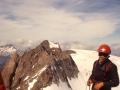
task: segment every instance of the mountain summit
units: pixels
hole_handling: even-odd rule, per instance
[[[75,78],[78,76],[79,71],[69,52],[67,51],[62,51],[59,44],[57,43],[52,43],[46,40],[36,47],[36,48],[29,51],[23,52],[25,53],[21,56],[20,56],[16,53],[15,53],[4,68],[2,72],[2,74],[6,88],[9,90],[41,90],[46,87],[52,85],[52,83],[53,83],[59,86],[60,81],[61,81],[67,84],[67,85],[70,89],[71,87],[69,83],[68,79]]]

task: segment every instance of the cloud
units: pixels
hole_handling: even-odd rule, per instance
[[[4,41],[0,41],[0,46],[2,46],[6,45],[6,42]]]
[[[85,0],[79,0],[81,1],[75,0],[63,0],[59,1],[53,0],[44,0],[46,1],[38,0],[33,0],[27,1],[29,0],[14,1],[6,0],[1,4],[0,5],[1,9],[0,10],[0,23],[1,27],[0,32],[1,40],[11,40],[15,39],[20,38],[28,40],[36,41],[40,39],[46,39],[59,41],[63,40],[68,41],[72,41],[79,40],[83,42],[84,41],[90,40],[94,38],[102,38],[114,33],[118,26],[117,26],[120,22],[120,20],[115,17],[113,12],[112,15],[109,13],[99,13],[94,9],[94,13],[91,11],[99,4],[101,6],[105,5],[100,1],[99,0],[100,4],[97,2],[90,4],[93,2],[85,2]],[[90,9],[89,13],[86,11],[89,7]]]
[[[114,42],[120,41],[119,40],[115,40],[113,34],[116,33],[116,30],[120,30],[120,0],[68,0],[0,0],[0,26],[1,24],[0,33],[0,46],[2,45],[9,44],[13,44],[16,48],[21,50],[25,50],[29,47],[34,48],[42,42],[42,41],[47,39],[47,40],[56,42],[60,43],[60,45],[63,50],[75,48],[81,49],[96,50],[97,50],[98,46],[99,45],[94,45],[98,42],[101,43],[105,41]],[[120,56],[120,48],[119,43],[115,43],[110,45],[112,50],[112,54]],[[95,39],[97,42],[95,44],[83,43],[94,39]],[[106,40],[105,37],[109,37]],[[103,41],[97,41],[98,40],[98,39]]]
[[[71,42],[60,42],[60,45],[63,51],[64,50],[75,49],[79,49],[92,50],[97,50],[97,48],[98,46],[93,44],[83,43],[78,41],[75,41]]]
[[[33,42],[32,44],[32,41],[29,40],[28,42],[28,40],[18,39],[11,42],[18,50],[23,50],[23,51],[32,46]]]
[[[40,41],[36,42],[34,42],[30,40],[21,39],[17,39],[9,42],[6,42],[6,44],[13,44],[13,46],[19,50],[24,51],[25,51],[29,48],[32,48],[30,49],[37,47],[35,46],[39,45]]]
[[[113,43],[115,44],[111,44],[111,48],[112,52],[113,55],[120,56],[120,43]]]
[[[96,44],[82,43],[78,41],[73,41],[75,42],[60,42],[60,46],[62,49],[63,50],[76,49],[89,50],[97,51],[97,50],[100,45]],[[111,55],[119,56],[120,58],[120,43],[115,43],[113,44],[109,44],[109,45],[111,49]]]
[[[79,49],[88,50],[92,50],[97,51],[97,50],[100,45],[97,44],[83,43],[79,41],[69,41],[71,42],[67,41],[63,41],[61,42],[55,41],[49,41],[55,43],[59,43],[60,46],[63,51],[65,50],[74,49]],[[19,39],[15,39],[17,40],[13,40],[12,42],[2,42],[1,40],[0,45],[1,46],[3,46],[7,44],[13,44],[15,48],[19,49],[17,50],[25,51],[29,49],[33,49],[37,47],[39,45],[40,45],[41,42],[43,42],[43,40],[36,41],[36,42],[29,40]],[[113,44],[109,44],[109,45],[111,48],[112,53],[110,54],[113,55],[120,56],[120,43],[115,43]]]

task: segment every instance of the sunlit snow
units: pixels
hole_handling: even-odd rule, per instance
[[[0,47],[0,52],[6,53],[4,52],[12,53],[16,52],[16,48],[15,50],[13,47],[3,47],[5,48],[1,47],[3,48]]]
[[[55,44],[51,42],[49,42],[50,49],[51,48],[59,48],[59,45],[57,44]]]
[[[52,85],[42,89],[45,90],[73,90],[71,88],[67,86],[67,83],[63,82],[60,80],[58,81],[60,82],[58,87],[57,84],[52,83]]]
[[[29,85],[28,90],[29,90],[33,87],[34,83],[38,80],[35,79],[31,82],[29,82]]]
[[[24,80],[24,81],[28,79],[29,77],[28,75]]]

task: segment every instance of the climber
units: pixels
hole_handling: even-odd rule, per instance
[[[117,67],[114,63],[111,63],[113,62],[109,60],[110,55],[109,57],[110,53],[111,55],[111,50],[109,46],[105,44],[101,45],[98,49],[98,53],[99,59],[94,62],[93,66],[92,73],[87,82],[87,86],[90,86],[92,83],[92,90],[111,90],[111,87],[115,87],[119,85],[119,79]]]

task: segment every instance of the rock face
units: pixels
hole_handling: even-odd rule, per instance
[[[21,56],[15,53],[7,64],[4,68],[2,72],[2,75],[4,80],[5,86],[7,90],[42,90],[42,88],[49,86],[53,83],[59,85],[59,80],[60,78],[62,82],[66,82],[68,86],[68,87],[72,88],[70,86],[67,78],[71,79],[72,78],[76,78],[78,73],[79,72],[77,67],[75,63],[70,55],[68,51],[62,51],[59,45],[60,44],[54,44],[45,40],[38,46],[36,48],[29,51],[27,51]]]

